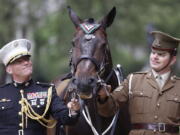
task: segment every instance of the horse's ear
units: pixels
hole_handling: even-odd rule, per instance
[[[75,26],[76,27],[80,26],[79,25],[82,21],[71,8],[70,6],[67,7],[69,14],[69,15],[72,21]]]
[[[114,6],[109,13],[103,18],[101,19],[99,23],[105,28],[109,27],[113,22],[116,14],[116,9]]]

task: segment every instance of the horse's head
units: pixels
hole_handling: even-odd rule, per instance
[[[80,97],[83,98],[91,98],[93,94],[94,90],[103,79],[106,79],[112,67],[112,62],[106,33],[106,28],[110,26],[112,23],[114,19],[116,12],[115,6],[105,17],[104,17],[99,21],[96,22],[93,18],[86,19],[82,21],[70,7],[68,7],[69,13],[69,15],[76,29],[72,43],[73,47],[72,48],[72,54],[70,63],[73,76],[72,83],[76,88]]]

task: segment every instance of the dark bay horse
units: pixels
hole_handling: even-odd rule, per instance
[[[120,115],[120,119],[117,120],[118,125],[116,128],[116,133],[113,133],[111,129],[114,128],[114,121],[116,118],[110,117],[111,118],[106,118],[98,115],[97,104],[96,106],[97,100],[97,93],[100,88],[107,84],[111,86],[114,90],[119,84],[119,79],[121,76],[116,75],[117,69],[113,68],[113,65],[109,46],[106,32],[106,28],[110,26],[113,22],[114,18],[116,14],[116,10],[115,7],[105,16],[100,20],[96,21],[92,18],[81,20],[72,9],[68,6],[69,15],[76,29],[72,42],[71,59],[70,58],[71,73],[67,76],[63,78],[55,80],[55,83],[57,90],[58,95],[65,99],[75,97],[80,99],[81,105],[81,113],[80,118],[78,122],[75,126],[69,126],[65,128],[66,135],[106,135],[104,134],[111,135],[119,135],[119,134],[123,135],[127,135],[128,131],[128,127],[124,126],[127,122],[121,124],[121,112]]]

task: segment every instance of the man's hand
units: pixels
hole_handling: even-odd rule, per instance
[[[77,99],[74,98],[72,99],[71,100],[67,105],[68,108],[72,111],[79,111],[80,109],[80,105]]]
[[[111,86],[109,85],[103,85],[103,88],[102,86],[98,93],[100,101],[102,101],[106,99],[107,97],[108,95],[109,97],[109,93],[111,90]]]

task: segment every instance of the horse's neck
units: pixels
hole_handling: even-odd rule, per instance
[[[59,81],[56,85],[55,83],[57,94],[57,95],[63,98],[63,99],[66,97],[63,97],[67,94],[65,94],[66,92],[66,88],[67,88],[70,81],[70,79],[65,79],[67,80],[64,80],[60,82]]]
[[[100,121],[99,122],[99,117],[97,109],[96,99],[95,98],[85,101],[84,107],[80,109],[83,110],[86,112],[86,115],[88,111],[89,115],[89,116],[92,122],[92,123],[96,124],[98,124],[93,126],[97,127]]]

